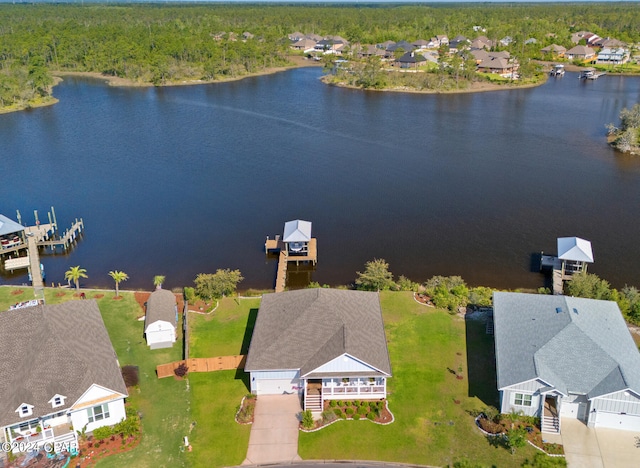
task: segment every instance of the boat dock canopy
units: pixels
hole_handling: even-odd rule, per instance
[[[562,260],[574,261],[590,263],[594,262],[593,252],[592,251],[591,242],[577,237],[564,237],[557,239],[557,244],[558,258]]]
[[[5,216],[0,214],[0,235],[4,235],[23,231],[25,228],[21,225],[13,221]]]
[[[311,239],[311,235],[312,223],[308,221],[294,220],[285,223],[284,228],[283,238],[283,242],[288,243],[305,242],[309,242]]]

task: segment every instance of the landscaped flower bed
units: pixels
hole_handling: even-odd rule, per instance
[[[240,406],[237,412],[235,417],[236,421],[240,424],[253,424],[255,406],[256,402],[256,395],[249,394],[244,397],[243,398]]]
[[[305,430],[317,430],[338,420],[368,420],[380,424],[388,424],[393,422],[393,416],[388,409],[386,400],[325,400],[324,404],[324,408],[321,419],[314,421],[312,426],[305,426],[304,413],[301,427]]]
[[[488,434],[497,436],[506,435],[509,430],[524,428],[527,433],[527,440],[534,445],[549,454],[558,455],[564,455],[563,445],[544,442],[544,436],[540,430],[540,422],[539,418],[531,417],[522,415],[506,414],[501,414],[494,416],[491,413],[488,417],[485,413],[480,413],[476,419],[478,427]]]

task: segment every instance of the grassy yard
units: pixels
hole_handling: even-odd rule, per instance
[[[192,452],[188,454],[188,459],[193,466],[226,466],[239,465],[246,456],[251,425],[243,426],[235,423],[234,418],[242,397],[249,392],[247,375],[243,372],[224,371],[218,372],[188,374],[193,400],[191,411],[192,417],[196,424],[191,436]],[[243,354],[247,352],[260,301],[259,299],[238,299],[226,298],[221,300],[216,310],[209,315],[189,314],[190,341],[190,357],[207,357]]]
[[[392,425],[381,426],[365,421],[353,421],[339,422],[316,433],[300,433],[299,453],[303,459],[346,459],[381,460],[442,466],[466,458],[477,463],[500,466],[519,466],[526,457],[532,458],[535,449],[528,446],[513,456],[505,449],[491,446],[475,427],[472,417],[465,411],[483,407],[485,403],[476,396],[469,396],[469,387],[467,361],[467,336],[470,335],[474,353],[490,353],[489,340],[480,336],[485,328],[473,323],[466,329],[464,320],[450,315],[446,312],[425,307],[416,303],[410,293],[382,293],[382,304],[394,378],[389,380],[389,406],[396,419]],[[486,403],[495,404],[495,368],[487,368],[485,373],[475,368],[472,377],[479,380],[472,384],[476,394],[485,395],[492,399]],[[461,365],[465,378],[458,381],[452,372],[457,372]],[[484,359],[475,359],[474,366],[482,363]]]
[[[177,342],[172,349],[149,350],[143,337],[143,322],[135,320],[144,314],[132,293],[122,292],[123,300],[113,300],[114,292],[84,290],[88,299],[101,295],[97,300],[102,316],[121,365],[139,365],[140,377],[139,388],[130,390],[131,394],[127,400],[142,414],[143,437],[139,446],[129,452],[104,459],[98,462],[98,467],[120,467],[124,466],[147,467],[175,467],[188,465],[181,438],[188,434],[190,419],[190,393],[186,381],[177,381],[172,378],[158,380],[155,373],[156,365],[181,359],[181,347]],[[33,290],[29,288],[19,288],[0,287],[0,310],[6,310],[11,304],[33,298]],[[79,299],[73,297],[74,291],[47,288],[45,292],[46,301],[50,304]],[[10,293],[18,288],[25,292],[18,296]]]

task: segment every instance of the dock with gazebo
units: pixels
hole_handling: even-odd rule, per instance
[[[594,262],[594,258],[590,241],[576,237],[563,237],[557,239],[558,256],[546,255],[542,252],[540,266],[541,271],[546,270],[552,270],[553,295],[562,295],[564,281],[570,280],[573,274],[577,273],[586,272],[588,264]]]
[[[297,266],[301,263],[306,263],[317,264],[317,239],[311,236],[312,223],[308,221],[298,220],[293,220],[285,223],[282,236],[276,235],[274,239],[266,238],[265,243],[265,254],[274,253],[278,254],[278,263],[275,286],[275,292],[284,292],[286,284],[287,267],[290,262],[295,262]]]

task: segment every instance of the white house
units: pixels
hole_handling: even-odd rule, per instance
[[[154,291],[150,296],[146,304],[145,325],[145,335],[148,346],[152,349],[156,349],[172,347],[176,340],[176,331],[178,320],[177,304],[175,295],[170,291],[159,288]]]
[[[91,299],[54,305],[42,305],[0,313],[0,375],[0,442],[12,444],[16,453],[21,447],[20,442],[29,442],[41,447],[47,444],[59,451],[77,447],[77,431],[90,432],[99,427],[116,424],[126,418],[124,399],[128,396],[117,359],[96,302]]]
[[[563,418],[576,418],[585,422],[588,426],[640,431],[640,355],[616,302],[562,296],[495,292],[494,297],[494,324],[497,376],[502,413],[519,412],[541,418],[542,432],[560,432]]]
[[[319,288],[291,291],[264,295],[259,310],[244,370],[250,373],[251,391],[258,395],[291,393],[296,392],[304,396],[304,409],[317,414],[321,412],[324,400],[337,399],[386,399],[386,380],[392,375],[378,293],[372,292],[326,289]]]

